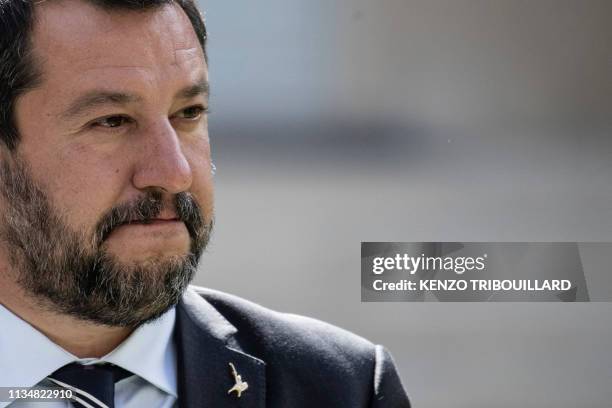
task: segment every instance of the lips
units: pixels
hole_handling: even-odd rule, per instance
[[[154,223],[173,222],[179,221],[177,214],[173,211],[163,209],[157,216],[153,218],[139,219],[134,219],[129,221],[123,224],[143,224],[145,225]]]

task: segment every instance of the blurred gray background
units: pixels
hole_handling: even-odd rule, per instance
[[[241,1],[201,0],[208,21],[212,97],[210,127],[217,172],[217,230],[195,283],[234,293],[275,309],[308,315],[342,326],[391,349],[415,408],[509,407],[606,408],[612,407],[612,303],[565,304],[413,303],[372,304],[360,302],[360,241],[612,241],[612,3],[608,0],[295,0]],[[602,285],[586,278],[590,290]]]

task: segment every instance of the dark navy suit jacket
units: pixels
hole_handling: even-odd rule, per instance
[[[178,348],[179,408],[225,408],[234,407],[265,408],[410,408],[409,402],[390,355],[383,347],[375,345],[360,337],[326,323],[299,316],[275,312],[234,296],[211,290],[191,286],[185,293],[177,307],[176,338]],[[241,378],[248,386],[239,399],[236,392],[228,393],[236,381],[229,364],[233,364]]]

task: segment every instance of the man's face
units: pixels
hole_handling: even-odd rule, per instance
[[[39,86],[20,97],[16,105],[16,120],[21,140],[11,159],[11,172],[32,190],[24,195],[16,189],[0,199],[24,224],[30,224],[30,235],[41,232],[39,245],[28,255],[28,243],[8,242],[25,252],[12,254],[13,267],[21,269],[20,281],[30,292],[43,293],[60,311],[107,324],[135,324],[163,312],[184,288],[208,239],[213,209],[210,151],[205,110],[207,106],[207,69],[202,49],[187,17],[179,6],[173,4],[142,12],[119,10],[106,11],[79,0],[48,1],[37,5],[32,41],[33,56],[41,64],[42,80]],[[170,285],[175,294],[157,305]],[[46,289],[27,287],[46,280]],[[122,307],[125,317],[113,320]],[[84,262],[73,266],[75,256]],[[49,213],[45,219],[39,219],[45,210]],[[45,237],[55,233],[63,236]],[[126,317],[129,309],[133,318]]]

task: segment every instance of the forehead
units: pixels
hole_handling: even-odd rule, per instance
[[[203,52],[189,20],[181,8],[173,3],[142,11],[119,9],[106,10],[81,0],[48,0],[36,6],[32,43],[34,55],[41,65],[43,84],[57,93],[73,93],[88,87],[104,85],[137,87],[144,86],[150,90],[163,85],[178,87],[206,76],[206,68]]]

